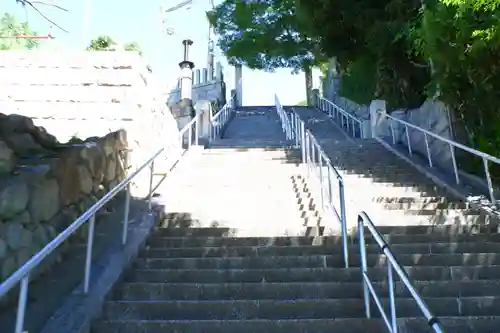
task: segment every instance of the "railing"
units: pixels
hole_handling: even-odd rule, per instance
[[[404,270],[395,258],[387,243],[366,214],[362,211],[358,218],[358,225],[360,246],[365,312],[367,318],[371,318],[370,293],[373,298],[389,331],[393,333],[398,333],[395,301],[394,278],[394,271],[413,297],[426,319],[429,325],[437,333],[444,333],[439,321],[430,311],[427,306],[413,286]],[[275,106],[282,125],[283,132],[288,140],[295,140],[296,146],[301,148],[303,162],[307,167],[308,178],[314,173],[319,182],[321,195],[321,205],[324,211],[334,213],[341,225],[342,233],[342,242],[345,267],[349,267],[348,242],[344,187],[342,176],[335,168],[312,133],[305,129],[305,125],[293,108],[291,112],[285,111],[275,94]],[[380,248],[382,253],[386,255],[389,263],[388,270],[390,318],[385,312],[381,301],[374,288],[367,271],[367,261],[364,230],[365,225],[367,227]],[[332,177],[337,177],[339,196],[339,211],[333,204]]]
[[[398,333],[397,320],[397,316],[395,298],[395,279],[394,272],[408,290],[426,319],[429,326],[437,333],[445,333],[438,319],[430,311],[424,300],[420,296],[413,286],[406,272],[397,261],[392,252],[387,242],[378,231],[373,223],[365,212],[361,212],[358,216],[359,246],[360,246],[362,277],[364,299],[365,313],[367,318],[371,318],[370,293],[390,333]],[[367,258],[365,242],[365,227],[368,229],[376,243],[380,247],[381,253],[385,255],[388,261],[387,272],[388,277],[389,309],[390,315],[387,314],[383,307],[380,297],[376,292],[372,282],[368,276],[367,267]]]
[[[489,169],[489,161],[500,165],[500,158],[498,158],[451,140],[400,119],[398,119],[384,112],[379,112],[379,114],[389,120],[389,123],[393,144],[396,144],[396,135],[394,127],[394,122],[404,126],[408,145],[408,152],[411,156],[413,154],[409,131],[410,128],[423,133],[424,137],[427,158],[429,166],[433,167],[432,157],[429,145],[429,137],[431,137],[449,145],[456,184],[460,184],[460,176],[457,162],[455,154],[455,148],[458,148],[481,158],[482,159],[485,172],[490,199],[492,204],[496,205],[496,202],[493,185]]]
[[[220,137],[222,129],[227,123],[230,119],[231,115],[234,111],[234,100],[236,93],[233,93],[231,97],[227,102],[216,114],[211,117],[211,139],[215,139]]]
[[[346,111],[338,106],[332,102],[316,94],[315,99],[315,106],[323,112],[327,114],[331,118],[340,120],[341,127],[346,129],[348,134],[352,134],[352,136],[356,138],[358,134],[360,138],[364,138],[363,121],[357,118],[352,114]],[[359,132],[356,131],[356,128],[359,128]]]
[[[291,140],[292,138],[291,122],[286,112],[283,108],[278,99],[277,95],[275,95],[275,104],[278,116],[279,116],[283,131],[287,140]]]
[[[20,290],[18,298],[17,316],[15,326],[15,333],[24,333],[24,322],[30,278],[31,272],[48,256],[73,234],[75,231],[88,222],[89,224],[87,242],[86,257],[83,281],[83,290],[86,295],[89,290],[90,278],[92,266],[92,253],[94,237],[95,221],[96,213],[122,190],[126,191],[123,222],[123,229],[121,235],[121,243],[126,245],[128,232],[129,214],[131,194],[130,193],[130,185],[132,180],[145,169],[149,168],[150,173],[149,180],[149,191],[147,195],[149,214],[152,214],[153,181],[154,169],[154,163],[157,158],[167,152],[172,153],[168,148],[161,148],[134,172],[127,177],[111,190],[79,217],[68,227],[57,236],[42,249],[34,255],[21,267],[0,285],[0,298],[2,298],[18,284],[20,283]],[[197,133],[198,117],[191,120],[179,133],[179,141],[182,142],[186,134],[189,138],[186,150],[190,149],[192,144],[193,132]],[[172,163],[172,167],[182,156],[183,150],[176,150]],[[198,138],[195,134],[194,140],[197,145]]]
[[[324,152],[312,133],[305,129],[305,125],[293,108],[291,113],[286,112],[280,103],[278,98],[275,94],[275,104],[278,115],[281,121],[283,131],[288,140],[294,140],[296,148],[301,148],[302,158],[302,162],[306,165],[308,177],[314,174],[319,185],[320,191],[321,208],[328,214],[333,213],[341,225],[343,252],[345,267],[349,267],[349,259],[347,237],[347,230],[345,200],[343,179]],[[334,189],[333,191],[334,178],[336,178],[338,185],[338,210],[334,203]]]

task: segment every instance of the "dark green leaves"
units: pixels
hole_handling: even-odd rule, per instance
[[[320,58],[314,41],[307,33],[297,15],[295,0],[263,0],[247,3],[240,0],[225,0],[212,11],[208,12],[207,16],[219,37],[218,45],[228,58],[229,62],[233,64],[238,63],[253,69],[260,69],[271,71],[277,68],[290,68],[294,70],[299,70],[307,66],[316,64]]]

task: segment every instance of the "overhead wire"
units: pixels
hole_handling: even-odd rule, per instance
[[[16,3],[20,3],[24,8],[26,13],[26,8],[28,7],[32,8],[36,12],[52,25],[56,27],[62,31],[68,33],[68,31],[49,18],[49,17],[40,10],[39,10],[35,4],[44,5],[53,7],[62,11],[68,12],[69,11],[65,8],[56,4],[40,1],[20,0],[16,0]]]

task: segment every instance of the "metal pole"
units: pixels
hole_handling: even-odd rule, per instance
[[[122,238],[122,244],[125,245],[127,241],[128,231],[129,218],[130,204],[130,183],[128,183],[126,189],[126,197],[124,211],[123,229]]]
[[[84,277],[84,293],[87,294],[89,290],[90,279],[92,259],[93,243],[94,238],[95,218],[95,214],[90,217],[88,234],[86,254],[85,270]]]
[[[360,216],[358,216],[358,221],[359,243],[361,259],[361,268],[362,278],[361,276],[363,287],[363,296],[365,308],[365,314],[366,318],[371,318],[371,314],[369,294],[368,286],[365,280],[365,276],[367,269],[366,249],[365,244],[364,227],[363,218]]]
[[[24,323],[28,293],[29,279],[29,274],[28,274],[21,280],[19,296],[18,301],[18,305],[16,321],[15,328],[15,333],[23,333],[24,331]]]

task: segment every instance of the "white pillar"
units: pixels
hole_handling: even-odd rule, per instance
[[[201,83],[206,83],[208,80],[208,72],[207,68],[203,68],[202,71],[202,78]]]
[[[235,66],[235,83],[236,97],[236,101],[237,105],[235,106],[242,106],[242,83],[243,85],[242,78],[242,65],[239,64]]]
[[[181,69],[180,90],[180,96],[181,100],[187,98],[187,99],[191,99],[192,95],[192,69],[188,67],[185,67]]]
[[[200,85],[201,76],[200,71],[201,70],[197,69],[195,71],[195,80],[194,84],[198,85],[199,83]]]

